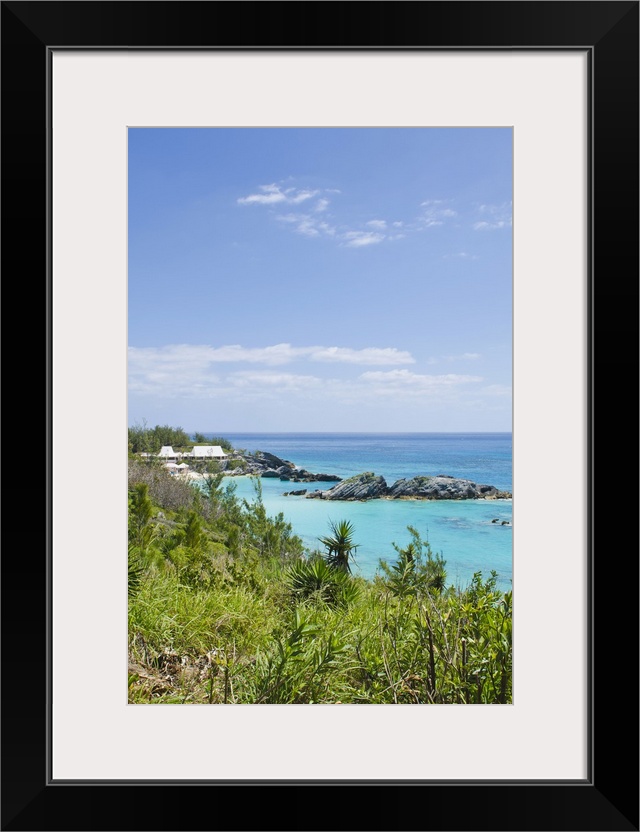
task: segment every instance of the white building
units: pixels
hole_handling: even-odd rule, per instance
[[[189,456],[193,459],[211,459],[222,460],[227,458],[228,456],[219,445],[202,445],[198,446],[195,446],[189,454],[185,454],[185,456]]]

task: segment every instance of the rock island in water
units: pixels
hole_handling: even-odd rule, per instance
[[[317,474],[298,467],[294,463],[265,452],[254,454],[242,453],[243,467],[225,473],[247,474],[269,478],[278,478],[284,482],[302,483],[321,482],[337,482],[335,486],[327,489],[310,491],[301,489],[284,492],[285,496],[302,496],[313,499],[355,501],[378,499],[465,500],[485,500],[508,499],[512,497],[511,492],[500,490],[493,485],[481,484],[443,474],[432,476],[417,476],[410,479],[400,479],[389,486],[383,476],[370,472],[365,472],[343,480],[339,476],[323,473]]]

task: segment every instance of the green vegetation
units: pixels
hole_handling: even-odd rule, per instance
[[[354,543],[354,528],[351,522],[345,520],[337,522],[330,522],[331,535],[320,538],[320,542],[327,548],[326,563],[335,570],[351,574],[351,569],[350,560],[358,545]]]
[[[218,437],[206,438],[202,433],[196,432],[192,438],[180,427],[174,428],[167,425],[157,425],[152,428],[147,427],[146,421],[128,428],[128,446],[130,455],[142,453],[158,454],[162,446],[172,446],[175,452],[190,451],[194,445],[220,445],[226,453],[234,450],[232,443],[224,437]]]
[[[134,703],[223,703],[496,704],[512,702],[512,595],[496,590],[496,573],[486,578],[478,571],[467,588],[447,586],[446,563],[411,526],[392,563],[381,559],[379,574],[369,582],[351,573],[352,557],[357,548],[357,530],[347,520],[330,521],[328,535],[318,539],[324,550],[309,553],[282,514],[269,518],[263,505],[260,480],[256,478],[253,500],[239,500],[233,483],[226,485],[219,472],[212,470],[199,487],[174,477],[162,469],[131,458],[129,465],[129,702]]]
[[[145,453],[157,454],[162,446],[170,445],[177,451],[189,448],[193,445],[188,434],[181,427],[173,428],[167,425],[162,426],[157,425],[153,428],[148,428],[145,421],[142,425],[138,424],[128,428],[128,445],[130,454]]]
[[[193,434],[193,443],[200,445],[204,444],[209,445],[220,445],[224,450],[229,452],[234,450],[233,446],[230,441],[223,437],[217,436],[207,438],[204,434],[197,432]]]
[[[223,437],[217,436],[206,439],[202,434],[195,434],[195,440],[197,444],[202,444],[217,445],[221,446],[223,450],[229,452],[234,450],[233,446],[230,441]]]

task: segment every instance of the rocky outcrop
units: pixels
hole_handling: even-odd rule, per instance
[[[280,458],[272,454],[264,452],[249,453],[245,452],[235,452],[232,456],[231,462],[235,462],[236,467],[226,466],[224,473],[233,476],[249,475],[254,476],[264,476],[273,478],[290,476],[296,469],[295,463]]]
[[[445,475],[416,477],[411,479],[400,479],[388,487],[382,476],[377,476],[370,471],[342,481],[340,484],[328,490],[310,492],[305,497],[332,500],[366,500],[378,498],[404,499],[442,500],[492,499],[507,499],[512,497],[510,492],[502,491],[491,485],[478,484],[469,480],[459,479]]]
[[[389,486],[383,477],[372,472],[366,472],[344,480],[335,474],[314,473],[269,453],[260,451],[255,453],[240,452],[236,456],[244,462],[241,467],[224,473],[241,475],[245,474],[267,478],[279,478],[282,482],[301,483],[334,482],[338,484],[326,490],[316,490],[309,492],[305,489],[285,492],[286,496],[292,495],[315,499],[361,501],[380,498],[396,499],[449,500],[485,499],[509,499],[513,495],[509,492],[500,490],[494,486],[457,478],[444,474],[433,476],[421,476],[398,480]]]
[[[295,482],[340,482],[343,480],[339,476],[330,474],[320,473],[315,474],[303,469],[297,469],[288,476],[288,480]]]
[[[295,469],[294,463],[282,459],[272,454],[265,452],[259,452],[254,456],[254,460],[263,467],[275,470],[282,468],[288,469]]]
[[[313,473],[298,467],[291,461],[285,460],[266,452],[259,451],[255,453],[237,452],[232,458],[242,461],[242,465],[234,468],[226,466],[223,472],[227,475],[232,476],[250,475],[265,478],[278,478],[284,482],[304,483],[315,482],[341,482],[341,477],[332,474],[322,473]]]
[[[343,500],[354,501],[375,499],[387,495],[388,488],[384,478],[371,472],[367,472],[344,480],[329,490],[323,491],[318,490],[308,493],[305,497],[333,500]]]
[[[445,475],[439,475],[434,477],[424,476],[398,480],[389,488],[387,496],[394,498],[417,498],[433,500],[497,499],[510,498],[512,494],[502,491],[491,485],[478,484],[469,480],[455,478]]]

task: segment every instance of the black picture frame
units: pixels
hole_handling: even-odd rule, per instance
[[[2,266],[10,300],[7,319],[28,310],[29,340],[42,346],[37,375],[17,381],[19,407],[17,445],[47,436],[47,473],[37,492],[42,502],[24,499],[5,518],[5,530],[23,529],[10,537],[2,559],[2,830],[341,830],[638,830],[638,523],[629,523],[628,496],[637,504],[637,413],[638,251],[638,2],[508,2],[207,2],[2,2]],[[62,47],[76,49],[273,48],[586,50],[590,60],[589,305],[589,573],[589,769],[586,781],[458,781],[432,783],[371,781],[203,782],[142,781],[57,783],[49,779],[51,514],[51,240],[49,144],[51,50]],[[46,518],[36,545],[34,515]],[[472,742],[466,753],[482,753]],[[9,411],[16,405],[13,383]]]

